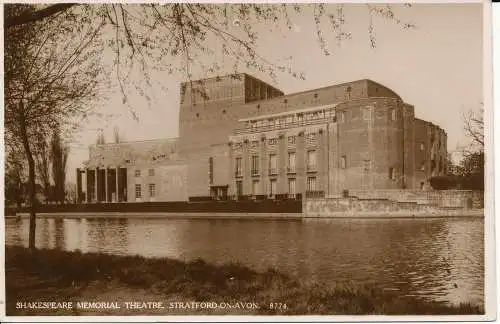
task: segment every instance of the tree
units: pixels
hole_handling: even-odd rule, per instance
[[[480,151],[484,151],[484,108],[482,107],[477,111],[473,110],[469,110],[467,114],[464,117],[464,129],[466,134],[471,140],[471,146],[475,149]]]
[[[5,167],[5,202],[6,206],[15,204],[19,208],[20,208],[25,199],[25,187],[24,185],[26,180],[25,173],[26,168],[24,162],[22,149],[19,148],[6,152]]]
[[[47,142],[45,136],[41,136],[36,139],[38,141],[34,147],[35,151],[35,162],[38,176],[39,180],[42,185],[45,202],[46,203],[52,199],[51,194],[50,171],[50,157]]]
[[[472,190],[484,190],[484,151],[478,151],[476,152],[470,152],[466,153],[460,165],[459,170],[462,181],[462,188]]]
[[[37,138],[41,136],[46,138],[52,129],[60,129],[67,119],[85,113],[89,103],[96,93],[96,87],[100,70],[98,64],[99,44],[95,41],[102,27],[102,22],[88,22],[68,12],[65,14],[53,15],[44,20],[31,23],[13,26],[4,30],[5,43],[4,56],[5,106],[4,105],[5,130],[10,141],[6,145],[21,143],[23,148],[28,167],[30,213],[29,246],[32,251],[35,247],[36,213],[37,201],[36,170],[35,159]],[[25,16],[38,12],[33,6],[17,4],[4,5],[4,14],[7,21],[12,18]]]
[[[484,169],[485,165],[484,136],[484,109],[482,106],[478,111],[470,110],[464,117],[464,126],[465,134],[471,139],[471,143],[468,149],[464,150],[464,156],[458,169],[462,180],[462,188],[474,190],[484,190]]]
[[[66,168],[67,160],[69,152],[69,146],[63,144],[60,136],[60,132],[56,130],[53,134],[51,141],[51,151],[52,173],[54,185],[54,200],[60,203],[64,203],[66,194],[65,195],[66,177]]]

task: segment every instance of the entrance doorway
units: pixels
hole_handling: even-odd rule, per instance
[[[223,185],[225,186],[210,186],[210,195],[213,199],[218,200],[227,200],[228,190],[228,185]]]

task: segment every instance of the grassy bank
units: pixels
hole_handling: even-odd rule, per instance
[[[440,314],[484,314],[482,307],[465,304],[454,306],[428,302],[412,297],[402,297],[394,292],[388,292],[366,286],[343,285],[327,288],[321,283],[305,284],[271,269],[266,272],[257,272],[240,265],[232,264],[217,266],[199,260],[187,263],[165,258],[157,259],[134,256],[120,256],[51,250],[39,250],[30,255],[27,249],[19,247],[6,247],[6,281],[7,315],[101,315],[105,314],[120,315],[173,314],[185,315],[204,314],[264,314],[295,315],[320,314],[329,315],[380,314],[395,315]],[[111,302],[140,301],[161,301],[165,303],[199,301],[233,304],[237,302],[257,303],[258,308],[208,309],[151,309],[133,310],[125,309],[91,310],[73,309],[69,310],[17,309],[15,303],[30,301],[107,301]],[[276,309],[270,310],[270,302]]]

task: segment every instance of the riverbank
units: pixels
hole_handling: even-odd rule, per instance
[[[237,315],[348,315],[374,314],[397,315],[421,315],[484,314],[484,308],[468,304],[449,306],[441,303],[429,302],[413,297],[404,297],[394,291],[383,291],[374,287],[343,284],[328,288],[321,283],[312,283],[292,278],[271,269],[266,272],[257,272],[238,264],[215,265],[199,260],[187,263],[165,258],[157,259],[134,256],[117,256],[91,253],[69,252],[54,250],[38,250],[31,255],[26,248],[7,246],[5,255],[6,265],[6,279],[7,315],[202,315],[228,314]],[[87,309],[75,307],[68,309],[28,309],[31,304],[15,304],[21,302],[36,302],[71,302],[75,305],[79,302],[113,302],[121,308],[93,308]],[[131,301],[150,302],[163,302],[163,308],[131,309],[125,306]],[[216,308],[201,308],[203,305],[216,305]],[[189,302],[207,302],[204,304],[193,304]]]
[[[484,218],[484,209],[462,209],[458,210],[442,209],[418,211],[341,211],[343,212],[329,211],[327,213],[309,212],[304,214],[298,213],[240,213],[236,212],[214,213],[208,213],[158,212],[103,212],[81,213],[37,213],[38,218],[90,219],[101,218],[117,219],[120,218],[162,219],[203,219],[246,220],[293,220],[298,221],[306,219],[371,218],[375,219],[384,218],[392,218],[396,219],[411,218],[462,218],[477,217]],[[8,218],[29,218],[29,213],[17,213],[16,216],[5,216]]]

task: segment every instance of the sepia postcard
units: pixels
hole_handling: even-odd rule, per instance
[[[4,218],[0,230],[5,243],[2,264],[1,322],[73,321],[280,322],[307,321],[483,321],[496,319],[493,165],[491,3],[484,1],[429,3],[392,1],[388,2],[247,3],[171,2],[116,3],[11,2],[2,4],[3,36]]]

